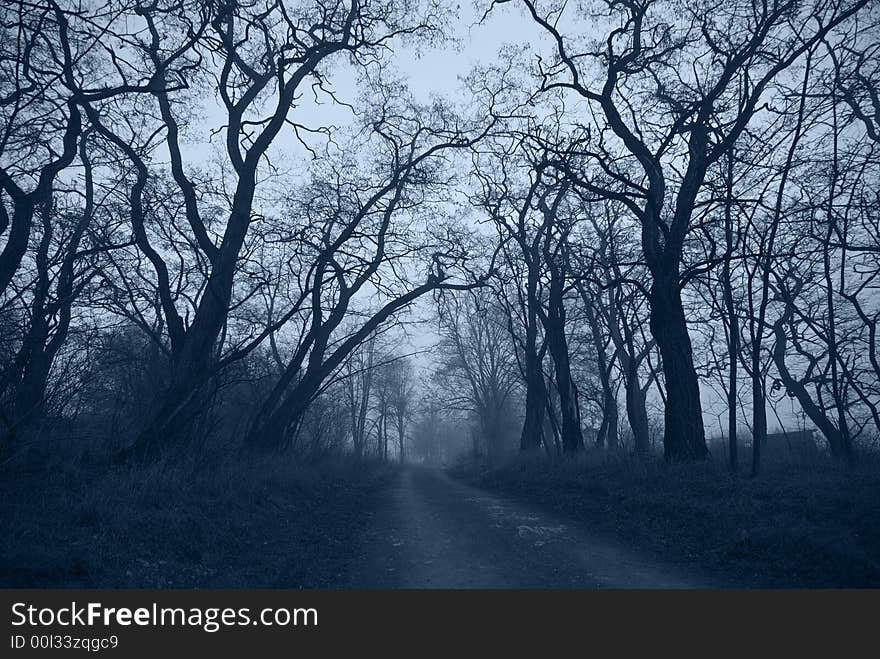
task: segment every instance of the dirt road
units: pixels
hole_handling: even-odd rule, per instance
[[[452,480],[441,471],[414,467],[403,470],[372,517],[361,547],[359,565],[352,567],[353,587],[380,588],[689,588],[710,586],[705,581],[648,558],[572,523],[561,521],[545,513]]]

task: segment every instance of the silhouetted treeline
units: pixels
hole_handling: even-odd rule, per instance
[[[95,2],[4,2],[0,12],[0,441],[3,461],[30,456],[39,461],[71,448],[119,460],[149,460],[170,451],[351,451],[394,459],[449,460],[453,446],[496,460],[511,450],[573,456],[589,445],[647,455],[661,446],[667,460],[701,460],[709,454],[706,434],[720,434],[732,470],[747,458],[757,473],[770,427],[810,428],[833,457],[851,463],[880,437],[880,363],[878,359],[880,68],[876,7],[867,0],[626,2],[597,1],[581,6],[520,0],[487,2],[477,13],[485,23],[502,10],[520,12],[535,39],[471,73],[458,97],[423,101],[410,94],[398,71],[418,48],[447,44],[453,7],[437,2],[159,1],[102,0]],[[414,309],[432,306],[438,343],[432,357],[416,363],[406,346]],[[716,430],[704,422],[720,409]],[[434,375],[420,381],[418,363]]]

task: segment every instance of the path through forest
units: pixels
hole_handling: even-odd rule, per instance
[[[711,587],[708,581],[661,563],[568,521],[559,520],[546,513],[453,480],[439,470],[412,467],[402,470],[368,524],[362,547],[360,564],[354,571],[352,587],[385,588],[680,588]]]

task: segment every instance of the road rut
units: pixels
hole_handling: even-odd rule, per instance
[[[695,588],[711,586],[701,579],[628,548],[613,539],[602,537],[582,526],[500,496],[454,481],[441,471],[410,466],[402,471],[369,521],[360,552],[361,562],[353,571],[352,587],[375,588]]]

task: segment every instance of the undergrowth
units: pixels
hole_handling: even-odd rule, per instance
[[[392,467],[338,456],[304,464],[292,456],[231,457],[206,462],[168,459],[147,466],[77,465],[36,472],[7,471],[0,476],[0,585],[7,587],[319,587],[345,584],[348,552],[372,493],[391,477]]]
[[[616,536],[671,561],[699,567],[721,576],[724,585],[771,587],[880,587],[880,463],[869,458],[853,469],[823,461],[800,465],[784,464],[769,465],[759,476],[733,475],[718,463],[668,464],[659,459],[640,460],[630,456],[613,456],[591,451],[576,459],[554,462],[539,458],[519,458],[498,466],[459,466],[452,473],[473,483],[533,502]]]

